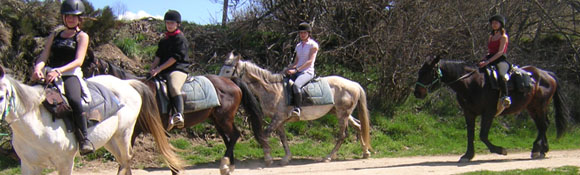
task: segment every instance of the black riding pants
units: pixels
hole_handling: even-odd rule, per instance
[[[82,90],[81,86],[80,81],[77,76],[62,76],[63,82],[64,82],[65,96],[67,99],[72,109],[73,113],[73,121],[74,119],[76,125],[80,128],[82,132],[85,132],[82,134],[86,134],[86,128],[87,128],[85,120],[83,120],[82,115]]]

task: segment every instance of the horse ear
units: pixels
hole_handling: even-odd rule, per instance
[[[5,72],[3,66],[0,66],[0,78],[4,78]]]
[[[432,59],[430,63],[431,66],[432,64],[432,66],[436,64],[440,61],[441,57],[438,55],[436,56],[434,56],[436,57]]]

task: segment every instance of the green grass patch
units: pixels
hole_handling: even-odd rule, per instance
[[[523,170],[519,169],[515,170],[501,171],[480,171],[465,173],[462,174],[465,175],[566,175],[579,174],[579,167],[573,166],[562,166],[564,167],[552,168],[550,169],[546,168],[542,168]]]

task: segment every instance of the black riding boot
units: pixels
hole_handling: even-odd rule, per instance
[[[172,97],[172,101],[174,106],[176,110],[175,112],[176,112],[172,117],[170,123],[170,129],[174,126],[176,126],[178,128],[183,128],[184,126],[183,112],[184,110],[184,101],[182,96],[181,95],[177,95],[177,96]]]
[[[504,108],[508,108],[511,104],[511,97],[510,99],[508,92],[509,94],[508,84],[507,80],[504,79],[503,82],[503,87],[502,85],[503,91],[503,97],[501,98]]]
[[[508,85],[506,80],[502,78],[500,78],[500,98],[498,99],[496,116],[498,116],[500,114],[511,105],[511,99],[508,95],[509,89],[508,90]]]
[[[77,140],[79,143],[79,150],[81,155],[85,155],[94,152],[94,147],[87,137],[87,121],[85,117],[81,116],[73,116],[74,122],[78,129],[77,129],[75,133]]]
[[[293,86],[294,98],[294,108],[292,112],[292,116],[294,116],[299,117],[300,115],[301,110],[300,107],[302,103],[302,94],[300,88],[296,86]]]

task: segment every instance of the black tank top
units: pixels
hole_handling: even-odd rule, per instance
[[[56,35],[53,40],[51,48],[51,56],[49,57],[48,66],[54,68],[63,66],[73,61],[74,61],[76,55],[77,45],[77,36],[81,31],[76,32],[74,36],[70,38],[65,38],[61,37],[61,35],[64,30],[63,30]]]

